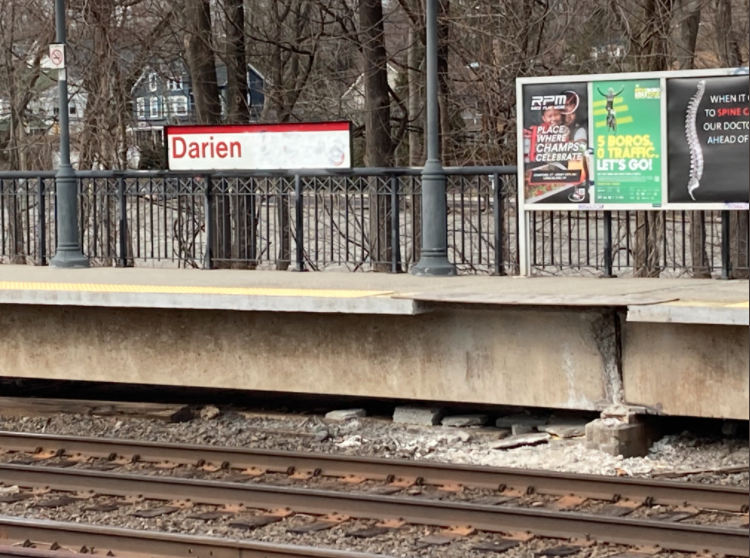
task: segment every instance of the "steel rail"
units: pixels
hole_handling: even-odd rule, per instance
[[[747,530],[656,521],[607,517],[582,513],[458,503],[335,491],[245,484],[228,482],[112,473],[79,469],[66,469],[17,465],[1,465],[0,482],[26,488],[46,487],[65,492],[93,492],[100,495],[122,497],[136,495],[152,500],[185,501],[207,505],[241,504],[250,508],[268,510],[288,508],[300,513],[323,515],[336,513],[359,519],[399,519],[411,524],[447,527],[465,525],[487,532],[504,533],[516,531],[528,531],[542,536],[572,538],[580,537],[618,544],[652,544],[670,550],[696,552],[706,551],[735,556],[750,557]]]
[[[80,547],[84,543],[87,547],[120,555],[121,553],[174,558],[384,558],[363,553],[240,541],[221,538],[204,537],[80,524],[25,519],[0,516],[0,539],[25,540],[49,544],[54,542],[63,547]],[[23,556],[12,556],[9,558],[26,558]]]
[[[445,464],[440,463],[355,457],[330,454],[273,451],[180,444],[168,444],[117,439],[92,438],[8,432],[0,432],[0,449],[33,453],[38,450],[49,451],[71,456],[78,454],[111,459],[122,456],[145,462],[170,462],[189,465],[205,462],[226,468],[244,469],[313,471],[323,476],[342,477],[353,475],[375,480],[411,479],[429,485],[461,485],[479,488],[496,489],[502,486],[528,492],[562,496],[572,494],[587,498],[614,501],[625,499],[663,505],[692,505],[700,508],[744,513],[748,508],[749,491],[743,488],[682,482],[572,474],[555,472]]]
[[[80,558],[81,554],[65,550],[40,549],[21,546],[20,544],[14,545],[7,541],[0,541],[0,558],[73,558],[75,557]]]

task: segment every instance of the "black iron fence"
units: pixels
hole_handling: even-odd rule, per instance
[[[421,220],[421,169],[358,169],[334,174],[325,172],[191,175],[165,172],[84,172],[79,177],[81,244],[94,266],[330,270],[405,272],[419,259]],[[749,212],[664,212],[535,212],[529,214],[528,256],[532,273],[558,275],[686,276],[695,277],[748,275]],[[465,274],[519,274],[519,219],[516,176],[514,167],[471,167],[447,169],[449,259]],[[46,265],[56,249],[55,184],[53,173],[0,173],[0,263]]]
[[[290,269],[406,272],[419,258],[421,219],[421,178],[419,169],[359,169],[335,174],[323,172],[190,175],[158,172],[84,172],[79,175],[81,245],[94,266],[149,266],[195,268]],[[515,169],[506,167],[448,169],[448,221],[451,258],[463,273],[518,273]],[[45,265],[55,252],[54,175],[50,173],[0,173],[0,258],[1,262]]]

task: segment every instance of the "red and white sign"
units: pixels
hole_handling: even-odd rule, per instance
[[[50,45],[50,50],[49,54],[50,64],[52,69],[64,69],[66,66],[66,60],[65,45],[59,44]]]
[[[300,170],[349,168],[352,164],[351,145],[351,126],[349,122],[328,122],[324,123],[227,125],[219,126],[166,126],[165,132],[168,154],[168,169],[176,171],[273,170],[291,169]]]

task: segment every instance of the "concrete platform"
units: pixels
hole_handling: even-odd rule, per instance
[[[463,277],[434,279],[402,275],[131,269],[56,270],[47,268],[0,266],[0,376],[204,387],[593,410],[629,403],[662,414],[748,419],[748,282],[699,280]]]
[[[0,270],[0,304],[179,309],[184,310],[217,310],[386,315],[417,315],[447,304],[459,305],[610,308],[628,308],[628,321],[725,325],[748,325],[748,282],[740,281],[722,283],[711,280],[650,279],[542,278],[490,277],[423,278],[406,275],[371,274],[175,270],[102,268],[85,270],[57,270],[46,267],[2,266]]]

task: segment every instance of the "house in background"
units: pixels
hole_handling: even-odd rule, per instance
[[[178,59],[170,63],[160,62],[146,67],[132,89],[133,117],[134,125],[131,129],[135,136],[135,142],[140,148],[163,145],[163,131],[165,126],[193,124],[197,122],[196,111],[188,67],[183,60]],[[264,89],[265,77],[254,67],[248,64],[247,77],[249,91],[248,104],[250,108],[249,122],[256,121],[260,118],[265,101]],[[217,62],[216,69],[223,115],[227,104],[227,67],[221,62]]]

